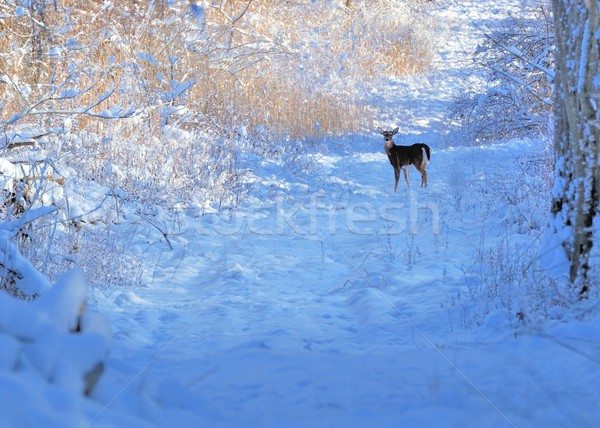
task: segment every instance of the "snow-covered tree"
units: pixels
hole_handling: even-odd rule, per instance
[[[551,214],[551,234],[564,251],[567,259],[569,280],[576,288],[582,297],[586,296],[595,279],[593,274],[596,268],[593,262],[595,252],[594,245],[600,245],[600,227],[598,215],[600,193],[600,114],[598,105],[600,84],[599,6],[597,0],[553,0],[556,38],[555,123],[555,178]]]
[[[547,130],[552,114],[552,93],[554,32],[551,5],[548,0],[522,0],[520,14],[512,14],[495,25],[488,27],[473,23],[485,36],[474,53],[473,59],[477,65],[473,70],[477,75],[485,78],[488,84],[480,90],[466,90],[459,94],[452,110],[452,119],[461,125],[465,137],[472,142],[493,141],[502,138],[536,135]]]

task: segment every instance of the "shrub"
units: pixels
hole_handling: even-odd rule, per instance
[[[552,111],[552,91],[551,86],[553,63],[552,48],[554,40],[553,25],[550,6],[546,0],[523,0],[522,5],[522,14],[505,19],[502,26],[491,30],[475,53],[475,61],[480,65],[475,69],[487,71],[484,78],[487,83],[481,92],[469,91],[456,100],[452,114],[453,119],[460,123],[464,133],[469,140],[476,141],[535,135],[540,132],[546,133],[550,131]]]

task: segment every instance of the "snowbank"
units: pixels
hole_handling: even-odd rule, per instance
[[[0,390],[0,411],[2,421],[10,426],[83,427],[90,418],[85,414],[84,395],[90,394],[104,369],[104,361],[108,352],[112,332],[103,317],[86,309],[87,286],[82,274],[76,271],[65,273],[53,287],[19,252],[10,238],[14,231],[12,227],[25,222],[21,221],[2,223],[0,230],[0,259],[4,268],[2,282],[11,281],[12,289],[32,298],[40,296],[34,300],[26,301],[12,296],[3,290],[0,294]]]

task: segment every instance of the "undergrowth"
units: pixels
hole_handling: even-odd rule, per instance
[[[494,329],[510,329],[517,335],[524,331],[540,331],[549,320],[560,321],[570,312],[566,310],[578,300],[576,293],[566,284],[560,283],[552,273],[548,271],[544,260],[547,251],[558,250],[543,248],[543,238],[549,210],[552,172],[552,154],[550,148],[542,149],[550,143],[513,140],[509,145],[474,149],[467,163],[455,166],[470,172],[473,178],[455,189],[453,206],[456,214],[474,230],[479,230],[479,237],[473,242],[471,263],[461,266],[464,276],[462,285],[449,298],[448,307],[458,312],[463,327],[474,328],[484,324]],[[508,167],[485,170],[479,167],[476,156],[501,156]],[[516,149],[518,142],[527,147]]]

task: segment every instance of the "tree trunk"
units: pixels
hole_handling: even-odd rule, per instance
[[[599,163],[600,121],[598,108],[600,87],[599,59],[600,53],[598,0],[553,0],[556,40],[555,110],[556,114],[555,133],[555,167],[551,214],[551,232],[565,252],[569,266],[568,273],[569,279],[583,298],[588,292],[592,281],[590,259],[594,243],[600,245],[596,236],[600,231],[597,218],[600,186]]]

